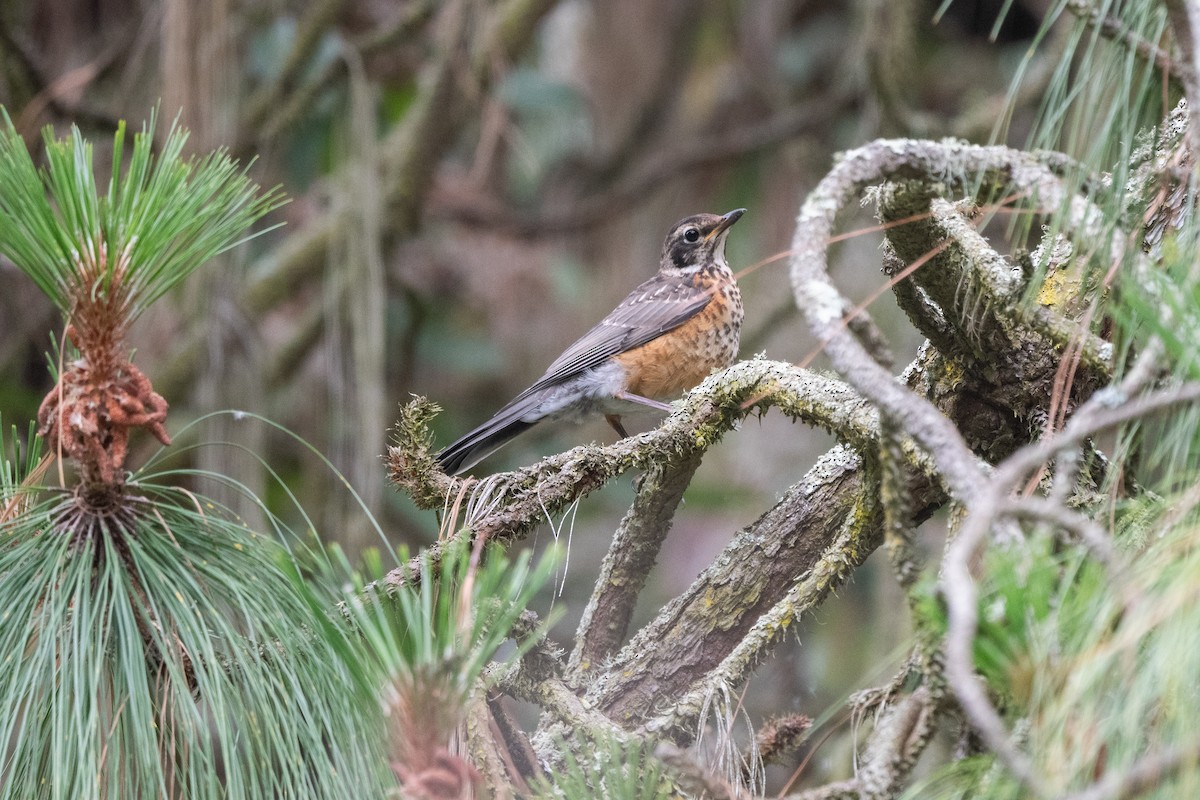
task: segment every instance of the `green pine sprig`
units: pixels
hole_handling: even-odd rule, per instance
[[[0,107],[0,176],[0,252],[9,257],[65,313],[90,295],[119,293],[120,307],[126,324],[206,261],[248,239],[246,233],[257,220],[286,201],[279,188],[262,192],[223,148],[200,158],[183,157],[188,132],[173,123],[157,157],[153,150],[156,114],[133,139],[128,166],[124,171],[125,122],[120,123],[113,139],[112,176],[103,195],[98,189],[91,146],[74,125],[69,136],[59,139],[48,126],[43,132],[46,166],[39,171],[6,111]]]
[[[534,566],[529,552],[523,552],[511,559],[499,548],[486,548],[485,553],[474,553],[468,540],[453,540],[444,547],[439,563],[422,553],[419,572],[411,583],[384,597],[378,593],[378,579],[365,586],[352,580],[353,593],[343,605],[354,626],[361,632],[383,679],[419,673],[452,675],[452,691],[460,708],[503,643],[510,637],[519,617],[548,580],[560,557],[553,548]],[[384,573],[377,555],[367,567],[367,574],[379,579]],[[522,640],[513,656],[520,655],[537,641],[537,635]],[[407,559],[404,552],[399,553],[402,564]]]
[[[0,528],[0,680],[0,800],[23,798],[214,797],[244,800],[297,797],[337,800],[384,796],[388,780],[378,708],[357,678],[352,639],[296,587],[294,567],[278,541],[252,532],[226,510],[188,492],[138,480],[128,502],[108,516],[86,514],[73,494],[46,488]]]

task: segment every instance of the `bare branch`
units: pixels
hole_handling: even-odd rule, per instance
[[[1110,14],[1104,14],[1092,0],[1069,0],[1067,7],[1073,14],[1085,20],[1105,36],[1130,48],[1144,60],[1154,63],[1158,69],[1179,81],[1179,61],[1173,58],[1171,53],[1161,48],[1132,31],[1120,20]]]
[[[1068,796],[1065,800],[1126,800],[1161,786],[1163,782],[1181,770],[1195,767],[1200,761],[1200,743],[1192,743],[1146,754],[1125,773],[1111,773],[1085,790]]]
[[[1200,31],[1200,8],[1190,0],[1164,0],[1173,33],[1181,56],[1176,72],[1183,86],[1186,97],[1190,131],[1188,137],[1191,153],[1192,170],[1200,168],[1200,49]]]

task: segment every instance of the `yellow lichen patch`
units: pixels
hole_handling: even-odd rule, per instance
[[[941,368],[940,383],[945,386],[957,386],[961,384],[966,374],[963,365],[959,361],[945,358],[941,359]]]
[[[1068,311],[1075,306],[1082,294],[1083,286],[1083,277],[1081,271],[1075,268],[1056,269],[1047,274],[1038,293],[1037,299],[1039,304],[1057,311],[1064,312]]]

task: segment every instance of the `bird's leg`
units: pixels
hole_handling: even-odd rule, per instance
[[[618,433],[621,438],[627,438],[628,434],[622,425],[620,416],[613,414],[605,414],[605,418],[612,428]]]
[[[647,406],[665,412],[672,412],[672,407],[668,404],[624,391],[619,391],[614,394],[615,399]],[[605,414],[605,419],[614,430],[623,438],[629,437],[621,421],[620,415],[614,414]]]
[[[643,405],[665,412],[672,412],[672,405],[658,401],[638,395],[623,391],[619,391],[614,394],[614,398]]]

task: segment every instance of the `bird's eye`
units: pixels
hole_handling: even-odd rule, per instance
[[[683,236],[684,240],[690,243],[697,242],[700,238],[700,234],[699,230],[693,227],[694,228],[689,228],[685,231]]]

